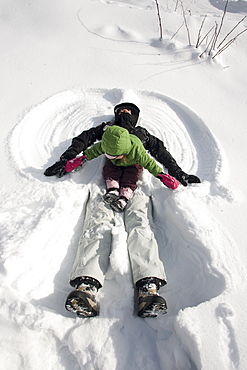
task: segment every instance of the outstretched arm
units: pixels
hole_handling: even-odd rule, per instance
[[[61,155],[61,157],[67,159],[71,159],[75,157],[80,153],[84,151],[89,147],[94,144],[97,140],[101,140],[104,132],[104,128],[106,124],[107,123],[102,123],[102,124],[96,127],[91,128],[88,130],[83,131],[81,134],[76,137],[72,138],[72,143],[68,149]]]
[[[178,165],[176,161],[168,151],[161,140],[154,136],[148,133],[146,129],[146,135],[147,139],[144,145],[151,155],[162,164],[167,168],[169,174],[177,179],[182,185],[186,186],[190,183],[201,183],[200,179],[194,175],[189,175],[184,172]]]
[[[61,155],[60,160],[50,167],[45,170],[44,174],[47,176],[52,176],[56,175],[61,178],[66,172],[65,167],[67,161],[75,157],[80,153],[84,151],[98,140],[101,140],[104,130],[106,123],[102,123],[101,125],[97,126],[84,131],[78,136],[73,138],[71,144],[67,150]]]

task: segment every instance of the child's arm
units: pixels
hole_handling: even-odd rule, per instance
[[[84,151],[85,156],[86,154],[87,160],[91,160],[98,157],[99,156],[103,154],[104,154],[104,150],[103,152],[101,145],[101,142],[99,142],[97,143],[90,148]]]

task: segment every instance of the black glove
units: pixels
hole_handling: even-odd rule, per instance
[[[190,183],[199,183],[201,182],[199,178],[197,176],[193,175],[189,175],[184,172],[181,170],[176,172],[175,172],[173,176],[184,186],[187,186],[189,182]]]
[[[60,160],[50,167],[45,170],[44,175],[47,176],[52,176],[56,175],[60,178],[66,173],[65,168],[65,164],[67,163],[67,159],[63,158],[60,159]]]

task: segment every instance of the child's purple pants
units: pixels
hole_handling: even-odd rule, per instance
[[[129,188],[133,191],[135,190],[137,186],[136,184],[143,170],[143,167],[138,164],[137,164],[130,166],[117,166],[112,163],[108,158],[103,168],[103,176],[105,180],[111,179],[117,181],[119,184],[120,188]]]

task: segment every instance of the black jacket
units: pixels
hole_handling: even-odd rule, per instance
[[[115,116],[114,122],[104,122],[98,126],[82,132],[80,135],[72,139],[72,145],[62,154],[61,159],[72,159],[92,145],[97,141],[101,140],[104,132],[109,125],[118,125],[128,130],[130,134],[137,136],[141,141],[148,152],[159,162],[167,168],[169,174],[173,176],[177,173],[181,171],[181,169],[178,165],[175,160],[165,147],[162,141],[152,135],[144,128],[140,126],[136,126],[139,114],[139,108],[131,103],[123,103],[118,105],[114,108]],[[130,107],[132,114],[124,113],[118,114],[120,107]]]

